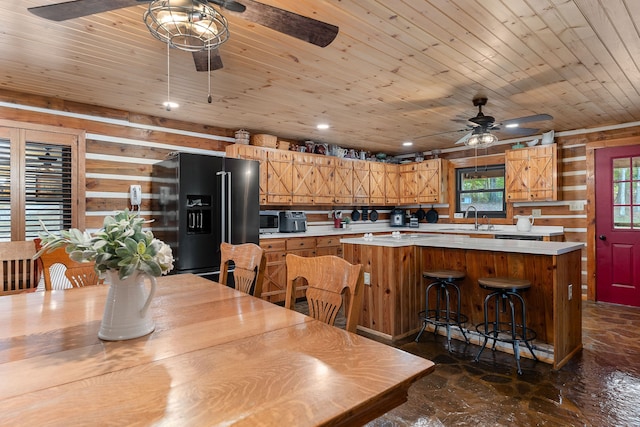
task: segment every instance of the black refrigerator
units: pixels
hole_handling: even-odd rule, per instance
[[[259,163],[255,161],[186,153],[174,153],[165,160],[152,165],[152,222],[151,227],[155,237],[162,240],[171,246],[175,260],[173,273],[193,273],[202,275],[212,280],[218,280],[220,268],[220,243],[225,242],[233,244],[248,243],[259,243]]]

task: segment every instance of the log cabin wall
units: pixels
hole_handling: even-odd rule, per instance
[[[168,120],[121,110],[110,109],[49,98],[0,90],[0,119],[85,130],[86,134],[86,228],[91,229],[100,228],[105,215],[129,206],[128,201],[129,185],[141,184],[143,193],[141,210],[143,215],[150,212],[150,173],[152,164],[164,158],[168,153],[179,150],[200,153],[222,155],[226,146],[233,141],[234,130]],[[536,224],[565,226],[565,241],[586,242],[587,223],[586,208],[587,193],[586,178],[586,143],[640,135],[640,126],[630,126],[595,132],[586,130],[561,133],[555,136],[559,151],[559,168],[560,182],[559,201],[514,204],[513,215],[530,215],[532,209],[540,209],[542,216],[536,219]],[[312,207],[308,206],[286,207],[281,209],[298,209],[307,211],[310,225],[332,223],[328,219],[329,207]],[[449,159],[472,157],[474,152],[457,150],[448,152],[444,149],[441,157]],[[441,222],[450,222],[449,205],[436,205]],[[587,295],[586,284],[586,249],[582,256],[583,295]],[[487,154],[502,154],[510,145],[498,145],[489,149]],[[388,219],[388,208],[382,208],[380,220]],[[339,207],[348,214],[353,207]]]

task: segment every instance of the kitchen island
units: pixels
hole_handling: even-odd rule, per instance
[[[422,325],[417,313],[425,309],[425,284],[421,272],[431,269],[451,269],[464,271],[467,277],[461,282],[462,312],[470,319],[465,326],[471,331],[472,341],[478,344],[480,337],[475,331],[475,325],[483,321],[483,302],[487,292],[479,287],[477,280],[481,277],[507,276],[530,280],[532,288],[522,293],[527,305],[527,325],[536,331],[536,356],[558,369],[582,348],[581,331],[581,243],[483,239],[446,235],[403,234],[399,236],[386,235],[369,238],[351,238],[341,239],[344,258],[350,262],[363,264],[370,284],[365,286],[363,306],[358,329],[393,341],[416,333]]]

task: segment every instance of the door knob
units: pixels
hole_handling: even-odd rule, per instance
[[[606,235],[600,235],[599,238],[600,240],[605,241],[606,239]]]

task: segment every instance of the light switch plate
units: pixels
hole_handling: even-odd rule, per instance
[[[371,285],[370,277],[370,273],[368,272],[364,272],[363,277],[364,275],[364,284],[367,285]]]
[[[582,201],[573,201],[569,202],[569,210],[572,211],[580,211],[584,209],[584,202]]]
[[[541,217],[541,209],[532,209],[532,216],[535,217]]]
[[[464,214],[462,213],[454,213],[454,218],[456,219],[460,219],[464,218]]]

